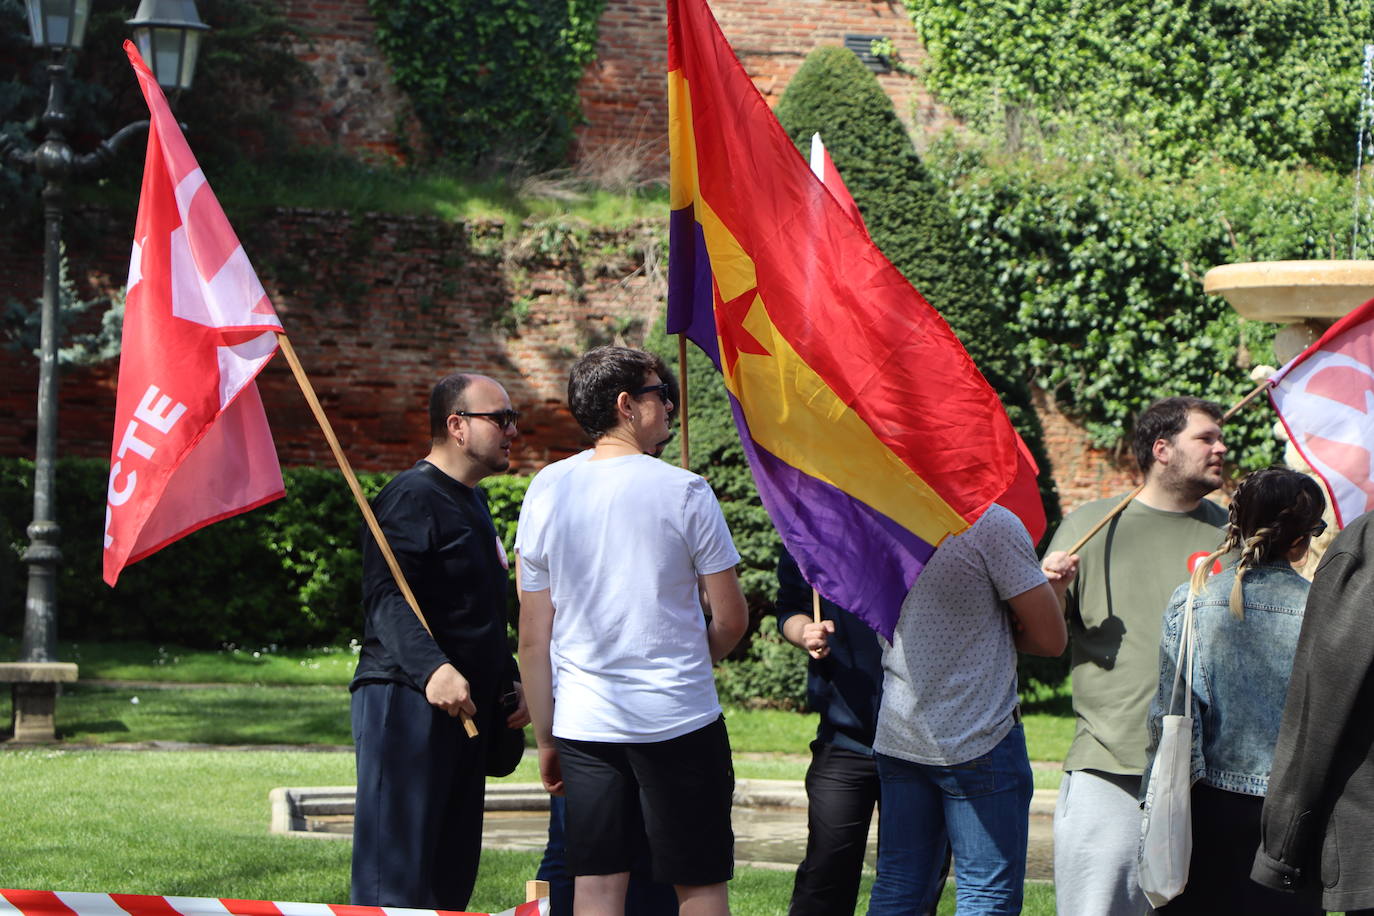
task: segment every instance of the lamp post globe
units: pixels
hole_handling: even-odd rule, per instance
[[[135,43],[160,85],[166,90],[186,90],[191,86],[202,36],[208,27],[200,18],[193,0],[141,0],[134,17],[126,23],[132,27]]]
[[[67,139],[73,117],[65,101],[71,61],[82,42],[90,16],[91,0],[25,0],[33,45],[54,52],[48,68],[49,88],[47,107],[40,121],[47,133],[33,152],[20,152],[9,139],[0,134],[0,154],[18,167],[30,167],[43,179],[44,241],[44,278],[41,308],[34,486],[34,516],[27,529],[29,544],[23,555],[29,571],[21,659],[28,663],[54,663],[56,646],[56,584],[61,555],[55,509],[55,485],[57,448],[58,372],[61,236],[66,183],[72,175],[91,170],[109,160],[124,141],[147,127],[146,121],[125,126],[90,153],[76,155]],[[209,27],[200,19],[193,0],[143,0],[131,24],[142,52],[164,88],[183,89],[190,86],[201,36]]]
[[[83,43],[90,12],[91,0],[26,0],[31,37],[35,47],[43,47],[55,50],[78,50]]]

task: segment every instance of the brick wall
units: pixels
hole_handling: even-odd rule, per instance
[[[302,31],[306,39],[295,46],[296,53],[315,77],[316,86],[299,94],[287,115],[299,140],[313,145],[338,145],[352,151],[393,156],[418,143],[421,135],[405,95],[396,86],[388,63],[375,42],[375,21],[369,12],[366,0],[284,0],[283,8],[290,21]]]
[[[299,97],[289,115],[298,135],[310,143],[339,144],[348,149],[394,154],[419,142],[419,132],[404,97],[394,85],[388,65],[374,43],[374,23],[365,0],[285,0],[286,13],[310,38],[298,51],[316,77],[319,86]],[[597,59],[588,67],[580,86],[586,124],[578,129],[576,155],[601,170],[638,169],[653,177],[666,177],[666,12],[663,0],[607,0],[599,31]],[[900,0],[714,0],[712,7],[725,34],[765,98],[773,105],[807,54],[817,46],[843,44],[847,34],[876,35],[891,38],[905,63],[918,64],[925,55]],[[905,122],[920,132],[944,127],[949,118],[914,79],[891,72],[878,78]]]
[[[588,67],[580,88],[586,124],[577,130],[579,159],[641,157],[651,172],[666,173],[667,100],[666,95],[666,13],[663,3],[638,0],[608,0],[600,25],[597,60]],[[864,0],[788,0],[779,3],[760,0],[715,0],[710,4],[725,36],[769,105],[775,105],[790,79],[810,51],[822,45],[843,45],[847,34],[890,37],[904,62],[917,65],[925,55],[902,3]],[[903,121],[919,135],[950,124],[948,116],[913,78],[893,72],[878,77]]]
[[[490,374],[503,384],[524,415],[513,458],[516,470],[530,470],[582,448],[582,434],[563,406],[567,367],[577,354],[598,343],[639,342],[662,308],[664,283],[655,266],[659,239],[648,227],[576,237],[546,232],[506,242],[501,224],[451,225],[433,219],[278,209],[259,220],[236,219],[236,226],[348,455],[359,470],[403,468],[424,453],[428,439],[425,406],[431,384],[446,372],[467,368]],[[60,455],[108,457],[112,433],[116,368],[112,363],[93,368],[65,370],[61,381]],[[260,390],[283,464],[332,466],[330,452],[285,363],[279,357],[260,375]],[[85,290],[107,290],[127,275],[130,228],[102,211],[75,212],[67,222],[85,226],[68,245],[74,276]],[[24,355],[0,362],[0,454],[32,456],[35,442],[36,361]],[[0,231],[0,298],[32,299],[38,292],[41,239]]]
[[[580,351],[602,342],[640,342],[663,308],[666,284],[658,262],[661,228],[658,224],[581,235],[543,226],[505,238],[500,224],[453,225],[435,219],[278,209],[252,219],[235,214],[237,227],[351,461],[361,470],[397,469],[420,457],[427,445],[425,406],[429,389],[438,376],[463,367],[498,378],[524,413],[513,459],[517,471],[530,471],[583,447],[582,436],[564,407],[567,368]],[[1086,436],[1041,392],[1035,401],[1065,511],[1096,497],[1127,491],[1134,484],[1129,462],[1087,445]],[[106,458],[112,437],[116,366],[66,370],[61,380],[60,454]],[[103,210],[74,211],[67,222],[72,274],[87,295],[121,285],[127,272],[130,225]],[[331,454],[283,360],[278,358],[261,375],[260,387],[281,460],[288,465],[332,466]],[[12,356],[0,362],[0,455],[33,456],[37,365],[30,356]],[[32,299],[38,292],[41,234],[0,227],[0,299]]]
[[[1042,424],[1045,447],[1051,462],[1063,512],[1067,514],[1086,502],[1106,496],[1128,493],[1142,478],[1127,446],[1120,453],[1092,447],[1084,430],[1059,410],[1052,395],[1032,386],[1033,405]]]

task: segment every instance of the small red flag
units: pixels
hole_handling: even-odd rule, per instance
[[[1314,343],[1271,376],[1269,395],[1292,444],[1327,486],[1338,527],[1343,528],[1374,506],[1374,299],[1340,319]]]
[[[844,211],[862,232],[868,238],[866,225],[859,209],[822,141],[820,132],[813,133],[809,163],[813,173],[831,193]]]
[[[123,567],[206,525],[285,495],[278,460],[254,379],[274,354],[281,325],[266,294],[176,122],[160,87],[132,43],[123,43],[150,110],[149,140],[129,272],[104,535],[104,580],[113,587]]]

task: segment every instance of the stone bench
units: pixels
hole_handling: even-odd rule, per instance
[[[40,743],[56,741],[55,710],[59,684],[77,682],[78,668],[76,663],[58,662],[0,662],[0,683],[12,684],[12,741],[16,743]]]

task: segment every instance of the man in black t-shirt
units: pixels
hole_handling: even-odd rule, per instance
[[[474,885],[480,853],[486,745],[501,727],[520,727],[529,720],[522,699],[508,716],[499,702],[503,689],[518,692],[518,675],[506,641],[506,559],[477,482],[507,469],[517,416],[504,389],[491,378],[457,373],[439,381],[428,405],[433,447],[424,459],[396,476],[373,501],[374,512],[429,626],[428,632],[404,598],[372,536],[365,529],[362,540],[365,635],[351,689],[357,777],[351,900],[352,904],[464,911]],[[466,736],[459,713],[472,715],[480,731],[476,738]]]

